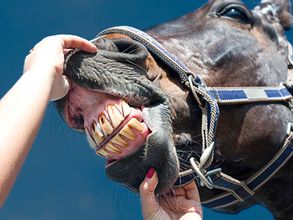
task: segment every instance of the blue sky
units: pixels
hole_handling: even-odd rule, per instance
[[[77,220],[106,219],[110,220],[119,219],[142,219],[140,212],[139,197],[119,185],[108,180],[104,173],[104,161],[93,153],[88,146],[83,136],[68,129],[56,112],[53,104],[50,104],[42,127],[14,188],[0,214],[0,219],[7,220],[62,220],[66,219]],[[0,61],[1,65],[0,86],[0,98],[9,89],[22,73],[23,60],[30,49],[45,36],[60,33],[66,33],[75,34],[90,39],[94,38],[97,33],[105,28],[117,25],[129,25],[142,29],[146,29],[162,22],[175,18],[196,8],[206,1],[198,0],[151,0],[147,1],[139,0],[126,0],[122,1],[112,0],[29,0],[25,1],[11,0],[0,4],[0,25],[1,29],[0,42]],[[229,220],[234,219],[257,219],[268,220],[273,219],[267,210],[259,206],[255,206],[237,215],[227,215],[204,209],[205,219]],[[288,35],[292,43],[293,36],[291,31]]]

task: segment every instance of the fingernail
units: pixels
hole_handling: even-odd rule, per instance
[[[152,178],[153,175],[155,170],[153,169],[155,168],[150,168],[147,173],[146,176],[148,179]]]
[[[96,45],[93,43],[92,42],[92,46],[96,51],[98,49]]]

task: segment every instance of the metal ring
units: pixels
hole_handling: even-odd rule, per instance
[[[200,99],[194,88],[194,86],[192,80],[192,76],[191,74],[188,78],[189,85],[193,95],[194,95],[195,98],[198,103],[200,108],[203,109],[204,107],[204,105]]]
[[[207,178],[198,167],[198,165],[196,163],[194,158],[192,156],[190,159],[190,162],[196,174],[197,174],[201,181],[204,185],[205,186],[210,189],[213,189],[214,187],[212,182],[210,178]]]
[[[214,169],[210,171],[208,171],[206,175],[209,176],[213,175],[222,171],[222,169],[221,168],[218,168]]]

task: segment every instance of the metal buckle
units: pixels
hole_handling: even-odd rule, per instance
[[[293,131],[293,123],[288,123],[286,132],[289,137],[290,133]]]
[[[190,162],[191,164],[193,169],[197,175],[200,180],[200,184],[201,186],[205,186],[210,189],[212,189],[214,188],[214,184],[211,178],[209,177],[212,175],[221,172],[221,168],[217,168],[209,171],[204,170],[206,169],[201,169],[199,168],[200,166],[198,162],[197,163],[193,157],[190,158]]]
[[[289,99],[291,100],[287,100],[288,106],[291,112],[293,112],[293,99]]]
[[[195,90],[195,88],[193,87],[195,87],[201,90],[205,88],[205,85],[199,76],[198,75],[196,80],[193,75],[189,75],[188,80],[188,82],[189,86],[187,86],[191,89],[192,93],[194,96],[199,105],[200,108],[203,109],[205,105],[202,99]]]
[[[194,85],[198,87],[205,88],[206,86],[206,85],[203,79],[198,75],[194,75],[193,77],[193,81],[192,79]]]
[[[293,69],[293,51],[292,46],[290,42],[287,43],[288,47],[287,45],[288,49],[288,67],[289,69]]]

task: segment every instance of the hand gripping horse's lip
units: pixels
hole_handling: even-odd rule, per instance
[[[147,137],[150,133],[148,126],[144,122],[142,116],[142,111],[139,109],[130,107],[126,102],[122,101],[120,103],[107,106],[105,110],[99,115],[97,120],[94,122],[91,130],[86,129],[86,133],[88,141],[93,148],[95,148],[97,154],[107,159],[107,167],[114,162],[128,156],[136,151],[141,146],[144,144]]]

